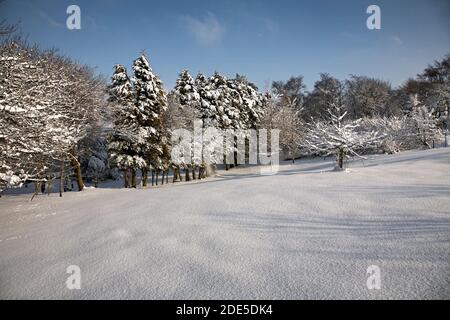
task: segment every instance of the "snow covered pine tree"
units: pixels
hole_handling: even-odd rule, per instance
[[[123,172],[124,186],[126,188],[131,187],[136,182],[130,181],[129,170],[136,170],[135,168],[140,165],[142,166],[145,162],[139,152],[141,148],[138,137],[139,127],[137,120],[138,111],[135,104],[133,88],[124,66],[117,63],[112,79],[112,83],[109,88],[110,96],[109,101],[113,103],[114,117],[114,130],[109,140],[108,149],[110,157],[110,161],[112,165],[118,168]]]
[[[148,169],[152,169],[152,176],[156,174],[156,181],[158,181],[158,173],[164,170],[164,162],[169,161],[162,156],[169,156],[164,151],[168,142],[163,136],[162,120],[167,108],[167,96],[163,88],[160,78],[153,74],[152,70],[145,55],[142,55],[133,62],[134,76],[132,80],[134,85],[136,102],[136,107],[138,111],[137,118],[139,125],[139,137],[144,143],[140,152],[142,160],[140,167],[142,171],[143,181],[143,186],[146,186],[146,181]]]
[[[188,72],[187,70],[183,70],[180,74],[175,86],[174,91],[179,100],[179,105],[181,108],[181,112],[184,117],[179,121],[182,128],[190,129],[192,130],[194,126],[194,121],[201,117],[198,114],[198,105],[200,102],[200,97],[194,80]],[[193,140],[191,145],[190,156],[186,158],[191,159],[188,163],[184,161],[180,163],[184,168],[186,175],[186,181],[190,181],[189,171],[192,167],[192,178],[196,180],[196,168],[202,166],[202,159],[194,156],[194,143],[200,143],[202,142]],[[201,178],[201,174],[199,174],[199,178]]]

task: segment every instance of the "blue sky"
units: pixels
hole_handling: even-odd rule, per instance
[[[423,70],[426,65],[450,52],[450,0],[392,0],[298,1],[229,0],[213,1],[157,1],[93,0],[89,1],[41,0],[3,0],[0,4],[0,19],[4,18],[13,23],[20,21],[21,32],[31,42],[37,42],[44,48],[56,47],[64,54],[96,68],[99,73],[110,76],[114,63],[124,64],[131,72],[131,63],[142,51],[146,52],[155,73],[159,74],[168,89],[172,88],[180,70],[187,67],[194,76],[199,70],[208,75],[216,70],[229,76],[239,73],[244,74],[264,91],[273,80],[285,80],[293,75],[303,75],[309,90],[322,72],[327,72],[341,79],[347,78],[349,74],[365,75],[390,81],[395,86]],[[371,3],[381,7],[382,30],[370,30],[366,28],[367,8]],[[67,30],[66,25],[66,9],[72,3],[81,7],[81,30]]]

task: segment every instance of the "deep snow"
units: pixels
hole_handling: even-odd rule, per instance
[[[365,162],[355,161],[348,172],[328,172],[332,167],[332,162],[319,159],[302,161],[295,165],[284,164],[279,175],[263,176],[256,174],[256,168],[243,168],[220,173],[219,177],[198,182],[171,184],[154,188],[133,190],[103,188],[67,193],[60,199],[55,193],[50,197],[41,195],[29,203],[30,195],[8,195],[0,199],[0,298],[68,298],[227,299],[328,299],[450,298],[450,149],[407,152],[398,155],[373,157]],[[81,290],[67,290],[65,282],[68,276],[66,269],[70,264],[81,267]],[[381,267],[381,290],[368,291],[366,270],[371,264]]]

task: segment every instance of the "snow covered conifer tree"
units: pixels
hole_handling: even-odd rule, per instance
[[[214,96],[211,92],[212,89],[209,82],[202,73],[198,73],[195,79],[195,84],[199,97],[199,103],[195,104],[196,114],[202,122],[203,129],[210,127],[217,129],[218,125],[215,119],[215,115]],[[199,176],[202,178],[208,176],[209,172],[208,167],[212,170],[215,170],[214,166],[216,162],[214,159],[216,159],[214,152],[217,141],[217,137],[211,136],[211,140],[202,139],[202,157]],[[209,154],[212,156],[209,163],[205,163],[204,154]]]
[[[194,80],[189,73],[188,70],[184,70],[180,73],[179,77],[176,81],[175,87],[174,89],[177,94],[179,98],[180,104],[181,107],[188,106],[193,106],[200,101],[200,97],[197,91],[196,85]]]
[[[115,69],[114,73],[112,77],[112,83],[110,87],[110,101],[118,101],[124,104],[126,103],[128,104],[133,101],[133,89],[129,77],[128,77],[126,68],[122,64],[118,64],[113,68]]]
[[[153,74],[152,70],[145,55],[142,55],[134,61],[133,64],[134,75],[133,80],[136,97],[135,98],[136,107],[138,110],[137,120],[140,127],[140,136],[146,143],[142,150],[142,156],[145,160],[140,167],[143,173],[143,177],[147,177],[147,171],[150,165],[157,173],[163,170],[163,147],[162,124],[163,113],[167,110],[167,96],[163,88],[163,84],[157,76]],[[146,180],[144,179],[142,184],[146,185]]]
[[[249,82],[245,76],[237,74],[235,78],[227,81],[228,85],[228,89],[231,105],[228,109],[228,113],[231,113],[232,124],[232,128],[236,130],[237,135],[235,141],[234,164],[237,165],[238,152],[240,151],[237,147],[237,140],[244,141],[247,143],[249,136],[249,132],[245,130],[256,129],[261,121],[263,116],[263,109],[265,101],[264,95],[260,94],[257,87],[253,83]]]
[[[184,118],[179,120],[181,127],[192,130],[194,126],[194,121],[200,117],[199,112],[200,96],[197,90],[196,83],[187,70],[183,70],[180,74],[175,86],[174,90],[179,100],[179,104],[182,109],[181,114]],[[197,167],[201,166],[201,159],[196,159],[191,156],[191,163],[185,163],[184,166],[186,172],[186,179],[189,180],[189,169],[192,168],[192,173],[193,179],[197,179],[195,173]],[[194,155],[194,140],[190,151]]]
[[[199,73],[196,78],[195,82],[201,103],[196,104],[197,113],[202,121],[204,130],[209,130],[210,133],[215,130],[221,129],[223,111],[224,109],[224,103],[223,88],[226,84],[225,79],[216,73],[217,77],[206,78],[203,74]],[[207,133],[208,139],[203,139],[203,143],[202,147],[203,151],[203,155],[208,155],[208,158],[206,162],[202,158],[202,176],[207,176],[211,171],[215,171],[215,165],[223,162],[223,153],[219,152],[223,144],[223,142],[218,135]]]
[[[208,80],[208,88],[207,97],[210,102],[209,109],[212,120],[219,128],[224,129],[231,128],[232,124],[232,118],[234,118],[234,115],[230,109],[230,91],[227,85],[227,79],[216,71]]]
[[[244,84],[243,91],[244,89],[243,99],[246,116],[245,115],[246,122],[245,127],[248,129],[256,129],[259,125],[264,115],[264,109],[266,102],[267,97],[263,94],[259,92],[257,87],[253,84],[247,81]]]
[[[214,121],[219,129],[220,129],[224,132],[227,130],[235,129],[239,127],[239,110],[236,105],[233,104],[233,99],[237,97],[235,96],[232,88],[230,88],[227,78],[216,71],[208,80],[211,91],[210,92],[210,99],[211,103],[210,106]],[[234,144],[226,141],[227,137],[224,137],[223,146],[223,161],[227,171],[235,150]]]
[[[216,106],[220,97],[220,92],[213,85],[203,74],[199,73],[195,80],[196,87],[200,98],[200,103],[196,105],[199,115],[203,122],[203,127],[218,127],[219,119]]]
[[[114,132],[109,142],[108,147],[112,164],[123,171],[124,185],[126,188],[131,186],[129,179],[129,170],[135,167],[137,163],[143,160],[138,153],[139,148],[135,136],[138,129],[138,124],[136,119],[137,113],[134,103],[134,98],[133,89],[125,68],[123,65],[117,64],[112,79],[112,83],[110,87],[110,102],[115,103],[115,107]]]

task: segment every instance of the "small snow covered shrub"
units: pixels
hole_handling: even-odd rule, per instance
[[[408,116],[394,116],[392,117],[382,117],[364,118],[361,124],[361,129],[364,131],[377,131],[384,136],[379,145],[373,150],[374,152],[381,151],[384,153],[393,154],[402,151],[410,149],[414,142],[414,136],[411,132],[409,125]]]

